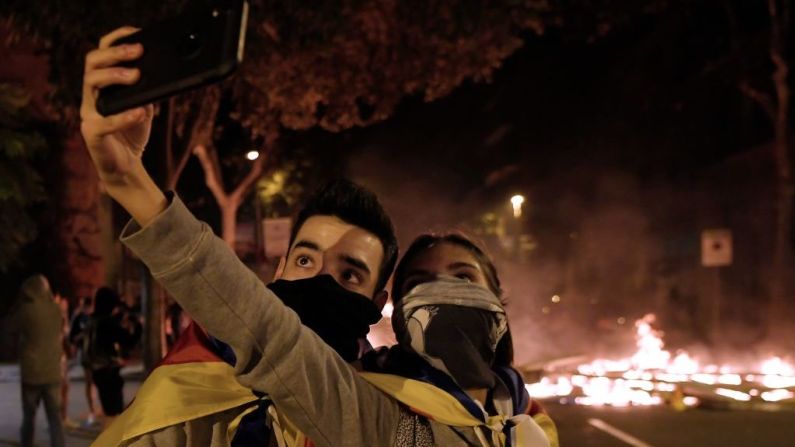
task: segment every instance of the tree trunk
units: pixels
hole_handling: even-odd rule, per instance
[[[755,89],[746,82],[741,83],[740,89],[761,107],[770,120],[774,130],[773,149],[776,177],[775,197],[774,202],[775,212],[771,274],[771,299],[769,307],[769,337],[774,340],[781,337],[781,329],[788,327],[791,319],[793,289],[792,285],[793,199],[795,199],[795,186],[792,179],[792,155],[790,151],[790,111],[791,93],[789,85],[789,64],[786,58],[788,51],[789,0],[768,0],[768,9],[771,28],[769,46],[769,56],[774,68],[771,77],[774,89],[773,95]]]
[[[143,361],[146,371],[151,371],[162,358],[164,353],[163,308],[163,303],[162,294],[148,269],[142,262],[138,261],[139,263],[141,283],[140,286],[141,294],[142,310],[145,320],[143,336]]]
[[[236,240],[236,222],[237,212],[239,208],[239,203],[228,199],[223,205],[219,205],[221,209],[222,219],[222,238],[234,251]]]
[[[175,121],[179,118],[184,120],[185,114],[179,115],[176,105],[176,98],[171,98],[166,104],[166,124],[164,144],[165,160],[165,177],[158,185],[165,190],[175,190],[182,173],[188,162],[194,146],[210,141],[220,101],[220,89],[216,86],[211,86],[204,90],[197,105],[199,111],[192,123],[188,141],[178,158],[175,155],[174,135],[177,131]],[[162,358],[167,348],[165,340],[165,313],[166,293],[162,286],[153,280],[149,271],[142,265],[141,278],[142,303],[146,320],[143,345],[145,367],[150,371]]]
[[[790,88],[788,83],[789,65],[786,59],[787,28],[789,11],[787,0],[780,3],[776,0],[768,0],[771,23],[770,57],[774,67],[772,78],[775,90],[776,106],[771,118],[773,122],[775,135],[774,142],[774,152],[777,175],[776,221],[773,260],[772,308],[772,322],[773,337],[777,334],[781,328],[789,323],[792,303],[791,294],[792,225],[793,191],[789,120],[790,120]]]
[[[140,263],[140,275],[142,310],[144,315],[143,350],[143,360],[146,370],[150,371],[163,357],[166,351],[165,336],[165,291],[159,283],[154,281],[148,268]],[[166,124],[165,137],[163,142],[165,155],[165,178],[158,179],[160,187],[167,190],[174,190],[190,153],[189,147],[185,149],[178,164],[175,164],[173,142],[175,110],[175,98],[171,97],[165,105]]]
[[[199,160],[205,174],[205,183],[212,193],[222,213],[222,238],[234,251],[236,236],[236,222],[237,210],[251,187],[260,176],[262,172],[265,155],[263,154],[253,161],[251,168],[245,177],[234,189],[230,194],[224,190],[220,162],[214,149],[201,144],[194,147],[194,153]]]
[[[99,196],[98,218],[100,225],[102,244],[102,256],[105,269],[105,273],[104,284],[118,290],[120,285],[121,259],[120,245],[115,230],[115,224],[113,216],[113,200],[106,194],[104,193]]]
[[[66,141],[59,158],[61,181],[58,188],[55,203],[58,208],[58,218],[56,222],[56,230],[57,246],[54,255],[54,282],[62,293],[70,297],[88,296],[93,295],[96,289],[102,285],[105,278],[105,266],[103,259],[102,231],[99,220],[99,210],[100,192],[95,170],[78,132],[74,132]]]

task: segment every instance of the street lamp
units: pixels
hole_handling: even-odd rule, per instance
[[[260,199],[259,186],[258,181],[255,185],[253,197],[253,203],[255,214],[255,221],[253,226],[256,250],[256,257],[258,272],[259,275],[261,268],[261,264],[264,257],[264,240],[262,226],[262,213]],[[246,158],[252,162],[258,159],[260,155],[260,152],[256,150],[251,150],[246,153]]]
[[[510,201],[513,207],[513,211],[514,217],[518,219],[522,214],[522,205],[525,201],[524,196],[518,194],[511,197]]]

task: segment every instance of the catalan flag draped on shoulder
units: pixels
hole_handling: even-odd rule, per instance
[[[276,445],[288,447],[308,447],[313,445],[292,423],[265,399],[238,384],[224,345],[207,336],[194,322],[186,329],[170,352],[152,372],[140,388],[135,399],[120,417],[94,442],[95,446],[120,446],[141,435],[224,411],[232,411],[231,421],[226,427],[231,446],[242,447],[268,445],[272,426],[279,431],[272,435]],[[409,352],[396,347],[372,352],[365,355],[363,366],[376,372],[363,372],[362,376],[371,383],[422,416],[446,425],[470,427],[481,431],[486,445],[523,445],[507,441],[522,437],[522,420],[528,416],[544,431],[551,447],[558,446],[557,433],[554,424],[537,403],[528,398],[519,373],[510,369],[494,369],[509,395],[501,394],[494,405],[509,409],[510,416],[490,417],[451,380],[427,366]],[[380,364],[395,365],[397,361],[403,365],[389,374]],[[266,424],[266,417],[271,418],[270,424]],[[413,376],[408,378],[398,374]]]
[[[360,375],[347,358],[280,298],[282,293],[264,285],[208,227],[195,219],[177,197],[171,197],[167,208],[143,229],[132,221],[123,231],[122,240],[150,269],[157,280],[207,332],[229,343],[236,357],[234,369],[206,335],[196,327],[186,334],[186,341],[172,352],[143,384],[135,401],[94,444],[102,446],[201,445],[224,447],[237,444],[249,421],[258,424],[267,418],[258,412],[266,402],[249,389],[267,390],[276,406],[269,414],[279,416],[308,436],[289,438],[307,447],[309,437],[319,447],[404,447],[477,445],[531,447],[551,445],[537,421],[520,415],[506,381],[494,379],[497,387],[482,387],[493,392],[484,407],[462,395],[461,387],[445,389],[429,377],[396,374],[399,370],[374,370],[375,375]],[[197,421],[206,421],[220,414],[226,417],[223,422],[191,431]],[[422,444],[413,441],[403,424],[407,421],[414,425],[407,427],[426,435]],[[328,288],[321,292],[300,294],[328,303]],[[339,320],[324,318],[329,326],[346,327]],[[246,445],[272,445],[270,440]],[[447,375],[434,365],[428,370]],[[210,439],[200,437],[204,432],[213,434]],[[458,366],[443,359],[450,369]],[[433,358],[432,350],[424,350]]]
[[[235,380],[233,367],[221,357],[204,331],[193,322],[181,336],[170,352],[153,370],[140,387],[132,403],[96,440],[92,445],[100,447],[120,446],[141,435],[231,409],[239,409],[239,415],[233,419],[227,428],[232,439],[242,418],[257,408],[260,398],[251,391],[243,387]]]
[[[466,392],[448,376],[434,368],[414,353],[401,346],[394,346],[367,353],[362,360],[365,371],[362,376],[381,390],[407,406],[416,413],[442,424],[457,427],[470,427],[475,431],[483,446],[513,446],[517,447],[545,445],[559,447],[557,427],[538,402],[531,400],[526,390],[521,374],[511,367],[494,367],[493,372],[497,378],[497,385],[489,393],[485,407],[468,396]]]

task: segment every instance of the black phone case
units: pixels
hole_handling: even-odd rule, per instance
[[[178,17],[171,18],[116,41],[114,45],[141,43],[145,51],[138,60],[118,65],[139,68],[141,75],[139,81],[132,85],[114,85],[101,89],[96,105],[99,113],[106,116],[143,105],[155,102],[176,94],[221,80],[232,73],[242,61],[248,6],[244,0],[224,2],[218,6],[191,10]]]

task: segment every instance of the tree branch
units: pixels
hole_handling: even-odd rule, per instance
[[[775,131],[775,150],[779,179],[784,182],[789,182],[791,174],[789,147],[789,123],[790,89],[788,82],[789,70],[789,65],[785,57],[787,28],[787,17],[783,17],[778,9],[778,0],[768,0],[768,4],[771,23],[770,50],[770,58],[775,68],[771,76],[776,94],[776,108],[772,117]],[[784,0],[783,5],[783,13],[788,13],[788,2]]]
[[[220,89],[216,86],[212,86],[205,89],[201,97],[199,112],[192,126],[188,147],[194,147],[209,144],[212,140],[212,134],[216,119],[221,97]]]
[[[784,43],[786,36],[786,26],[787,18],[780,15],[778,9],[777,0],[768,0],[768,5],[771,24],[770,47],[770,56],[773,63],[776,68],[773,75],[774,82],[782,81],[785,82],[788,75],[788,65],[786,60],[783,55],[784,51]],[[785,1],[784,12],[787,12],[788,9]]]
[[[174,171],[171,175],[167,186],[169,190],[174,190],[176,187],[182,172],[184,169],[190,157],[192,151],[190,147],[187,147],[182,153],[179,162],[176,167]]]
[[[213,194],[220,207],[225,207],[229,200],[229,197],[224,190],[221,178],[217,175],[218,167],[214,165],[213,160],[208,153],[206,146],[200,144],[194,147],[193,152],[199,160],[205,174],[205,182],[207,186]]]
[[[210,146],[207,150],[208,155],[210,159],[215,170],[215,176],[218,180],[222,188],[224,188],[223,174],[222,171],[221,162],[219,157],[218,152],[214,147]]]
[[[739,89],[749,98],[756,102],[764,111],[772,122],[775,123],[776,119],[776,111],[774,103],[770,95],[760,91],[751,86],[746,80],[739,83]]]
[[[182,153],[178,163],[172,172],[169,173],[169,178],[167,184],[167,189],[171,190],[175,189],[183,171],[186,166],[191,154],[195,152],[200,145],[204,147],[203,151],[205,156],[207,155],[207,146],[212,145],[212,134],[220,103],[220,89],[216,86],[207,87],[202,93],[198,106],[198,112],[192,124],[186,149]],[[216,162],[216,166],[213,170],[214,175],[218,180],[219,184],[222,184],[220,172],[220,168]],[[174,103],[170,103],[171,108],[175,107]],[[194,101],[192,97],[189,101]]]
[[[235,201],[238,203],[246,193],[253,183],[259,179],[262,173],[265,155],[263,154],[253,162],[252,168],[230,196],[231,200]]]

